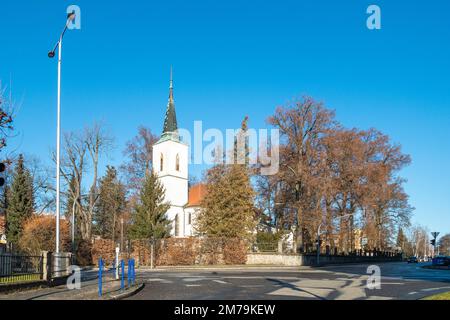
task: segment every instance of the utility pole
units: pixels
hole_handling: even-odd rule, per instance
[[[73,202],[72,212],[71,227],[71,238],[72,250],[72,254],[76,253],[75,252],[75,208],[77,201],[78,197],[75,198]]]
[[[120,245],[120,249],[122,253],[124,250],[124,239],[123,235],[124,231],[124,220],[122,216],[121,218],[121,230],[120,234],[121,232],[120,238],[121,236]]]

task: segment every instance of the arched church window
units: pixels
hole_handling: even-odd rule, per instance
[[[176,156],[176,171],[180,171],[180,161],[178,153]]]
[[[179,236],[179,216],[180,215],[176,214],[174,224],[175,222],[175,235],[176,237]]]
[[[163,154],[161,154],[160,159],[160,171],[163,171],[164,165],[164,161]]]

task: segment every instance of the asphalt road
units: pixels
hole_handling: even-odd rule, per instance
[[[450,291],[450,271],[424,269],[418,264],[396,263],[384,263],[379,265],[381,273],[380,289],[370,289],[366,287],[369,277],[367,270],[370,265],[366,264],[343,265],[314,268],[305,267],[299,268],[273,268],[193,269],[141,270],[137,272],[137,277],[146,283],[145,289],[128,299],[145,300],[255,300],[284,299],[316,299],[325,300],[382,299],[386,300],[399,299],[419,299],[433,294]]]

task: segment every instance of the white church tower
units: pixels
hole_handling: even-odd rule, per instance
[[[168,217],[173,223],[171,232],[173,236],[182,237],[186,235],[186,219],[184,209],[188,202],[188,145],[180,141],[178,131],[173,93],[173,84],[172,71],[171,69],[169,93],[169,99],[165,116],[163,132],[161,138],[153,147],[153,169],[155,173],[159,178],[165,189],[165,201],[169,202],[171,206],[167,213]]]

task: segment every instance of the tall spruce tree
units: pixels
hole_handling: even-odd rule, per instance
[[[234,155],[232,164],[225,164],[217,158],[218,163],[207,172],[206,177],[206,182],[207,192],[202,202],[202,208],[198,213],[196,225],[195,227],[197,232],[212,237],[239,238],[248,240],[253,238],[253,232],[256,225],[256,220],[254,206],[254,198],[255,194],[250,182],[249,155],[249,149],[247,133],[248,129],[248,117],[245,117],[241,125],[241,129],[234,142],[234,147],[232,151]]]
[[[132,224],[130,227],[130,237],[136,239],[150,239],[155,240],[167,237],[170,235],[171,223],[167,218],[166,213],[170,207],[170,205],[164,202],[165,191],[163,186],[158,179],[156,175],[152,172],[147,174],[143,182],[143,185],[140,192],[140,197],[132,216]]]
[[[231,165],[217,164],[207,172],[206,181],[207,191],[202,203],[202,208],[198,213],[196,229],[199,233],[212,237],[218,237],[248,239],[252,238],[254,228],[256,224],[254,205],[254,192],[251,186],[248,171],[245,165]]]
[[[22,233],[24,222],[33,215],[34,209],[33,179],[29,171],[25,168],[23,155],[19,155],[13,176],[13,180],[8,194],[7,221],[7,241],[16,245],[17,245]]]
[[[114,241],[118,238],[120,231],[119,224],[119,220],[125,209],[126,205],[126,193],[124,185],[118,180],[117,171],[114,167],[108,166],[105,176],[100,180],[99,187],[99,197],[96,204],[93,217],[94,229],[94,233],[106,239],[110,239]]]

